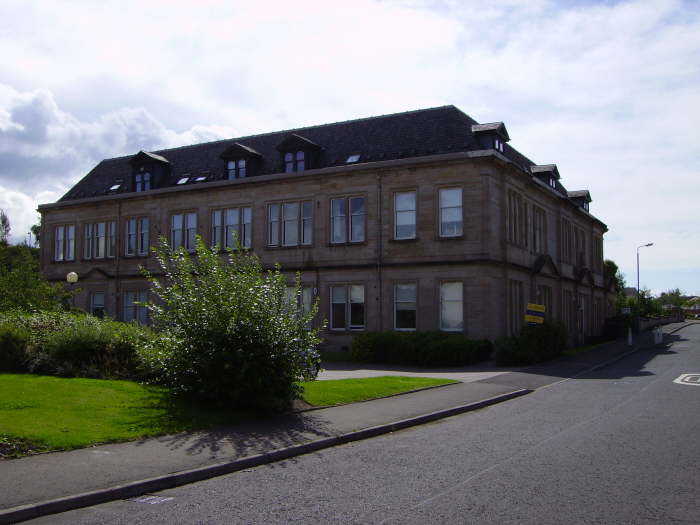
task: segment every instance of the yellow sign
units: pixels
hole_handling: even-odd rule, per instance
[[[541,324],[544,322],[545,314],[545,307],[546,306],[532,303],[528,303],[525,317],[525,321],[530,324]]]

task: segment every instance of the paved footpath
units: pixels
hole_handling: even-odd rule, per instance
[[[420,375],[461,379],[462,383],[382,399],[255,420],[227,428],[165,436],[132,442],[97,446],[79,450],[38,455],[14,460],[0,461],[0,524],[24,520],[42,515],[160,490],[282,459],[347,442],[385,433],[483,407],[529,393],[533,390],[572,377],[621,357],[634,350],[652,345],[652,334],[640,335],[632,349],[623,341],[608,343],[585,353],[544,365],[508,370],[475,366],[467,368],[438,370],[401,369],[381,370],[365,367],[354,370],[347,364],[333,364],[334,371],[322,372],[323,377],[344,370],[345,377],[356,377],[362,373],[372,375]],[[667,340],[681,336],[675,333],[688,323],[677,323],[664,327]]]

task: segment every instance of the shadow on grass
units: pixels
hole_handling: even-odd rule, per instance
[[[323,418],[314,413],[259,413],[251,411],[231,410],[203,402],[173,397],[165,390],[153,388],[143,403],[133,407],[133,415],[128,422],[130,426],[143,432],[144,437],[138,441],[136,445],[147,446],[155,440],[160,446],[165,445],[169,450],[178,451],[188,456],[201,455],[208,458],[224,458],[239,457],[266,452],[334,435],[333,430]]]

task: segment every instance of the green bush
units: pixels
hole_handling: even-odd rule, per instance
[[[459,334],[437,331],[411,332],[381,331],[383,332],[369,332],[357,335],[353,339],[351,350],[352,358],[357,361],[392,364],[402,364],[428,367],[451,366],[463,366],[488,359],[492,350],[492,346],[489,340],[471,340]]]
[[[139,354],[146,368],[154,378],[167,385],[175,392],[199,397],[230,406],[270,409],[284,409],[303,394],[298,381],[314,379],[320,364],[318,328],[308,328],[318,308],[316,303],[308,314],[302,315],[297,300],[301,296],[298,276],[293,298],[287,295],[285,278],[279,268],[265,273],[256,256],[242,251],[230,251],[222,258],[216,249],[211,249],[198,237],[196,257],[191,257],[185,250],[171,251],[162,239],[156,255],[166,278],[162,282],[146,273],[160,302],[148,305],[154,325],[158,332],[155,338],[139,345]]]
[[[538,363],[558,357],[562,354],[567,345],[567,331],[565,326],[558,322],[546,322],[541,325],[527,325],[523,327],[519,335],[515,337],[504,337],[497,339],[495,343],[496,349],[495,357],[498,364],[507,366],[518,365],[526,365]]]
[[[30,337],[30,332],[23,327],[5,322],[0,324],[0,372],[22,372],[26,370],[27,348]]]
[[[136,343],[152,337],[149,329],[135,324],[126,324],[107,319],[101,319],[82,313],[54,311],[28,313],[15,310],[0,313],[0,324],[9,324],[23,331],[27,336],[24,353],[24,362],[23,371],[40,374],[108,378],[135,378],[139,369],[136,351]]]

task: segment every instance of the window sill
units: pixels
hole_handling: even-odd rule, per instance
[[[393,243],[405,243],[418,242],[420,238],[416,237],[412,237],[414,238],[405,238],[399,239],[393,238],[388,240],[388,242]]]
[[[265,250],[285,250],[302,249],[306,249],[313,248],[313,244],[300,244],[296,245],[287,245],[289,246],[281,245],[269,245],[265,246]],[[250,248],[243,248],[246,250],[250,250]]]
[[[442,241],[457,241],[464,240],[464,235],[458,235],[456,236],[438,236],[435,240]]]
[[[367,241],[366,240],[364,241],[351,241],[347,242],[329,243],[328,242],[327,247],[333,247],[352,246],[356,246],[367,245]]]

